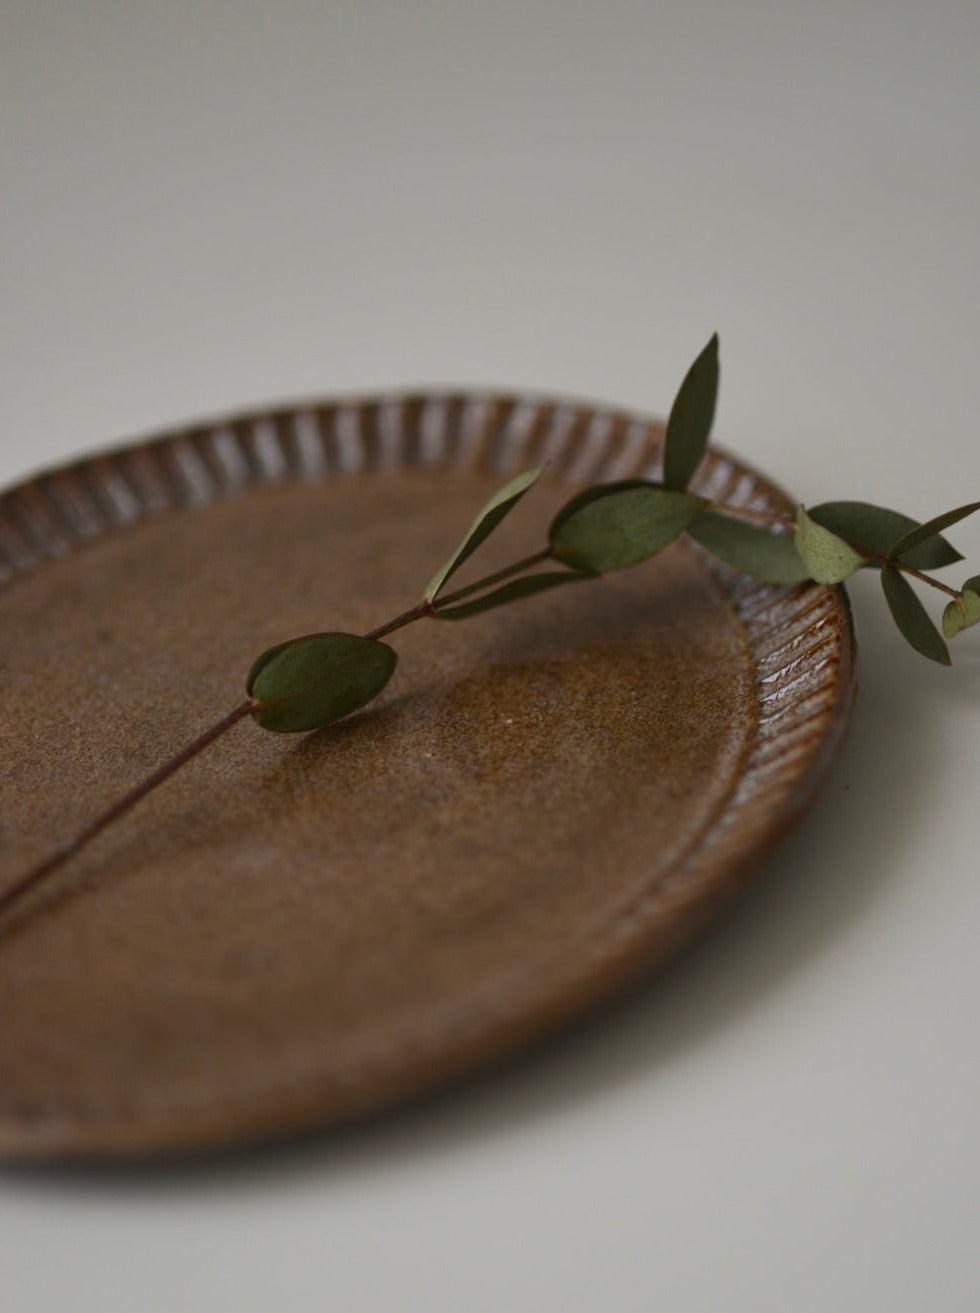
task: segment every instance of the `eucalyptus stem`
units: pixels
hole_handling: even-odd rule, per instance
[[[711,502],[706,509],[712,511],[718,511],[736,518],[743,518],[753,520],[769,525],[778,525],[795,530],[796,526],[795,520],[789,517],[771,512],[743,506],[737,506],[722,502]]]
[[[0,894],[0,914],[5,912],[24,897],[45,878],[60,869],[106,829],[121,818],[168,779],[236,725],[254,712],[258,704],[255,698],[249,697],[103,812],[73,839],[48,856]],[[440,604],[454,603],[521,573],[550,558],[551,550],[546,548],[440,599]],[[434,602],[427,600],[409,609],[364,635],[366,639],[375,640],[435,613]]]
[[[493,574],[444,596],[440,596],[440,606],[448,606],[459,602],[475,594],[507,580],[549,560],[554,559],[553,550],[549,546]]]
[[[432,603],[425,601],[405,611],[363,636],[367,639],[375,641],[388,634],[396,631],[432,613]]]
[[[858,544],[851,544],[859,554],[868,556],[874,559],[884,566],[892,566],[955,599],[960,598],[960,593],[937,579],[905,563],[873,550],[865,548]]]
[[[439,606],[448,606],[523,573],[537,565],[554,558],[549,547],[520,560],[509,566],[440,598]],[[434,616],[437,609],[433,601],[427,599],[366,634],[365,639],[377,640],[420,619]]]
[[[847,542],[859,555],[875,561],[880,565],[893,567],[944,593],[954,599],[959,599],[960,593],[939,580],[896,558],[860,543],[851,541],[848,537]],[[711,503],[708,509],[736,517],[753,519],[766,524],[777,525],[795,530],[796,522],[788,517],[765,511],[722,503]]]
[[[113,823],[118,820],[181,768],[188,763],[253,711],[255,701],[249,698],[160,767],[142,782],[133,788],[86,827],[78,836],[45,859],[0,895],[0,912],[4,912],[47,876],[59,869]]]

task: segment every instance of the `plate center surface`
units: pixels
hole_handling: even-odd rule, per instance
[[[91,1118],[241,1102],[297,1081],[343,1082],[351,1065],[383,1052],[390,1039],[492,1025],[524,990],[545,994],[587,944],[677,864],[729,797],[754,723],[751,662],[729,606],[692,550],[677,545],[646,565],[459,623],[424,622],[392,637],[400,668],[377,704],[342,724],[306,738],[270,736],[247,721],[96,843],[0,929],[0,1117]],[[402,471],[255,489],[236,499],[142,523],[40,568],[0,593],[0,805],[4,817],[0,870],[11,879],[240,700],[250,660],[273,641],[324,628],[363,632],[412,604],[492,486],[485,477]],[[482,574],[539,547],[548,519],[568,492],[537,489],[474,560]]]

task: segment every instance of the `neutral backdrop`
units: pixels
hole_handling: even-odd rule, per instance
[[[1,0],[0,18],[0,479],[8,484],[49,463],[158,427],[260,401],[422,382],[531,386],[662,412],[690,358],[716,328],[724,360],[717,437],[807,500],[861,496],[926,516],[980,494],[976,414],[980,292],[980,10],[974,0],[675,3],[492,3]],[[871,577],[854,586],[864,680],[852,736],[819,806],[778,853],[739,910],[663,979],[557,1048],[476,1087],[340,1139],[175,1173],[120,1177],[0,1171],[0,1279],[6,1308],[158,1313],[309,1307],[459,1313],[661,1309],[745,1311],[973,1310],[980,1281],[979,958],[980,884],[975,858],[980,732],[980,639],[960,637],[952,671],[921,661],[894,635]],[[980,569],[980,529],[970,520],[954,536]]]

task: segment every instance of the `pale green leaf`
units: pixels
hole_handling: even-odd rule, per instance
[[[899,630],[911,646],[922,655],[941,664],[947,665],[951,664],[948,648],[921,601],[905,577],[894,566],[885,566],[881,572],[882,587],[892,615]]]
[[[811,518],[802,506],[797,510],[797,522],[796,549],[810,577],[819,583],[838,584],[857,571],[864,563],[864,558],[852,549],[846,542]]]
[[[776,584],[793,584],[808,579],[809,574],[796,549],[794,534],[773,531],[715,512],[705,511],[687,527],[688,534],[713,554],[739,571],[759,580]]]
[[[715,333],[691,366],[680,387],[672,407],[666,429],[664,453],[664,483],[670,489],[683,492],[705,453],[714,418],[719,380],[719,340]]]
[[[482,543],[540,477],[541,469],[537,468],[521,473],[504,485],[487,501],[473,521],[463,539],[453,554],[436,573],[425,588],[424,599],[433,602],[447,581]]]
[[[487,593],[462,603],[445,607],[437,606],[433,613],[435,618],[446,620],[460,620],[564,584],[578,582],[594,578],[593,574],[565,570],[528,575],[514,580]]]
[[[980,623],[980,576],[975,576],[963,584],[960,597],[950,602],[945,609],[943,616],[943,629],[947,638],[951,638],[963,629]]]
[[[386,643],[350,634],[333,632],[307,635],[276,646],[261,655],[254,664],[248,678],[247,691],[256,702],[253,715],[258,724],[268,730],[283,733],[313,730],[340,719],[368,703],[385,687],[395,668],[398,655]]]
[[[553,556],[573,569],[595,574],[621,569],[653,556],[677,538],[707,504],[703,498],[663,488],[655,483],[608,484],[604,490],[592,489],[576,498],[557,515],[548,533]]]
[[[859,501],[834,501],[807,508],[810,518],[850,543],[859,545],[881,555],[890,555],[901,537],[918,526],[918,520],[899,512]],[[930,570],[944,567],[963,559],[961,554],[938,533],[901,554],[901,562],[919,570]],[[870,560],[865,563],[873,567],[878,563]]]

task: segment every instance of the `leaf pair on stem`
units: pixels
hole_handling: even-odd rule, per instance
[[[942,664],[951,664],[948,647],[907,578],[908,574],[941,589],[953,598],[943,614],[943,630],[949,638],[980,619],[980,600],[976,590],[977,578],[969,579],[958,593],[923,572],[953,564],[964,558],[942,535],[942,531],[980,509],[980,501],[964,505],[921,524],[900,513],[859,502],[835,502],[797,512],[797,549],[813,580],[831,584],[841,582],[863,567],[879,567],[884,595],[899,630],[917,652]]]
[[[456,621],[562,585],[582,581],[638,563],[664,549],[706,508],[706,500],[683,491],[705,451],[713,419],[718,377],[718,340],[714,336],[686,376],[671,413],[664,486],[640,479],[590,488],[572,498],[551,523],[548,547],[534,557],[446,597],[445,586],[538,480],[542,469],[524,471],[495,492],[478,513],[457,548],[427,583],[421,604],[368,636],[334,632],[309,635],[277,645],[257,658],[246,682],[256,722],[274,732],[301,732],[320,728],[364,706],[380,693],[394,673],[398,654],[378,636],[424,617]],[[549,560],[562,568],[542,571],[533,568]]]

